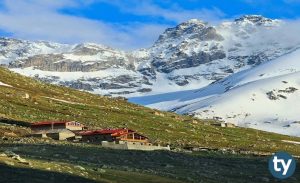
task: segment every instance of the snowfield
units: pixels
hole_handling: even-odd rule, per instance
[[[242,127],[247,127],[284,134],[296,136],[300,136],[300,49],[272,61],[259,65],[254,68],[239,72],[208,86],[198,90],[194,90],[170,93],[151,96],[132,98],[129,100],[132,102],[163,110],[173,111],[182,114],[192,114],[200,118],[214,118],[230,122]]]

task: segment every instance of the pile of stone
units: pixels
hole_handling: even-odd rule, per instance
[[[27,165],[31,166],[29,165],[31,165],[30,162],[29,162],[23,158],[19,157],[21,156],[11,151],[7,151],[9,150],[6,151],[2,153],[0,153],[0,157],[8,157],[15,160],[19,163]]]

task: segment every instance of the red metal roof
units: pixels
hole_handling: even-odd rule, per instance
[[[35,126],[48,125],[55,124],[53,125],[58,124],[64,124],[68,122],[71,122],[69,121],[44,121],[42,122],[38,122],[31,124],[31,126]]]
[[[118,136],[126,134],[129,132],[133,132],[135,131],[128,129],[123,128],[119,129],[109,129],[93,130],[83,131],[79,132],[79,134],[84,136],[85,135],[89,135],[104,134],[112,134],[112,136]]]

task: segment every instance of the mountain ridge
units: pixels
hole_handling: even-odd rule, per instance
[[[300,129],[299,120],[299,96],[299,82],[300,67],[299,63],[300,49],[295,50],[295,51],[271,61],[259,65],[253,68],[235,73],[206,87],[196,90],[188,91],[166,95],[161,95],[145,97],[135,98],[130,99],[130,101],[148,106],[154,108],[176,112],[182,114],[189,114],[202,119],[209,118],[213,118],[237,124],[242,127],[249,127],[288,135],[299,136]]]
[[[258,15],[247,15],[235,20],[224,22],[214,26],[200,20],[194,19],[184,22],[174,27],[165,30],[150,48],[127,52],[92,43],[69,45],[40,41],[34,42],[10,39],[1,39],[0,63],[19,73],[39,79],[50,83],[62,85],[98,94],[129,97],[149,95],[171,91],[177,91],[193,89],[206,86],[211,83],[228,76],[233,73],[258,65],[263,62],[271,60],[280,56],[300,45],[295,43],[284,43],[274,38],[265,42],[260,40],[260,37],[269,32],[283,26],[284,22],[276,19],[272,20]]]

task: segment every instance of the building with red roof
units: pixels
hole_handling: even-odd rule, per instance
[[[31,124],[31,126],[32,136],[46,138],[48,137],[53,139],[60,140],[75,139],[75,132],[83,130],[85,128],[84,125],[74,121],[42,121],[44,122],[39,122]]]
[[[67,129],[73,131],[79,131],[84,129],[85,127],[81,123],[73,121],[44,121],[42,122],[38,122],[31,124],[31,130],[34,131],[41,131],[50,130],[63,129]]]
[[[133,130],[125,128],[108,129],[90,130],[82,130],[86,128],[81,124],[77,122],[71,121],[48,121],[42,122],[35,123],[31,125],[32,132],[31,136],[46,138],[50,138],[58,140],[69,140],[87,142],[91,143],[100,144],[104,147],[116,149],[125,149],[144,150],[148,151],[157,150],[170,150],[170,146],[163,147],[163,146],[151,144],[147,137]]]
[[[102,141],[115,142],[121,142],[119,141],[126,142],[139,143],[144,144],[149,143],[149,139],[145,136],[133,130],[125,128],[121,128],[117,129],[110,129],[92,130],[82,131],[77,134],[82,136],[82,141],[90,142],[95,143],[101,143]]]

